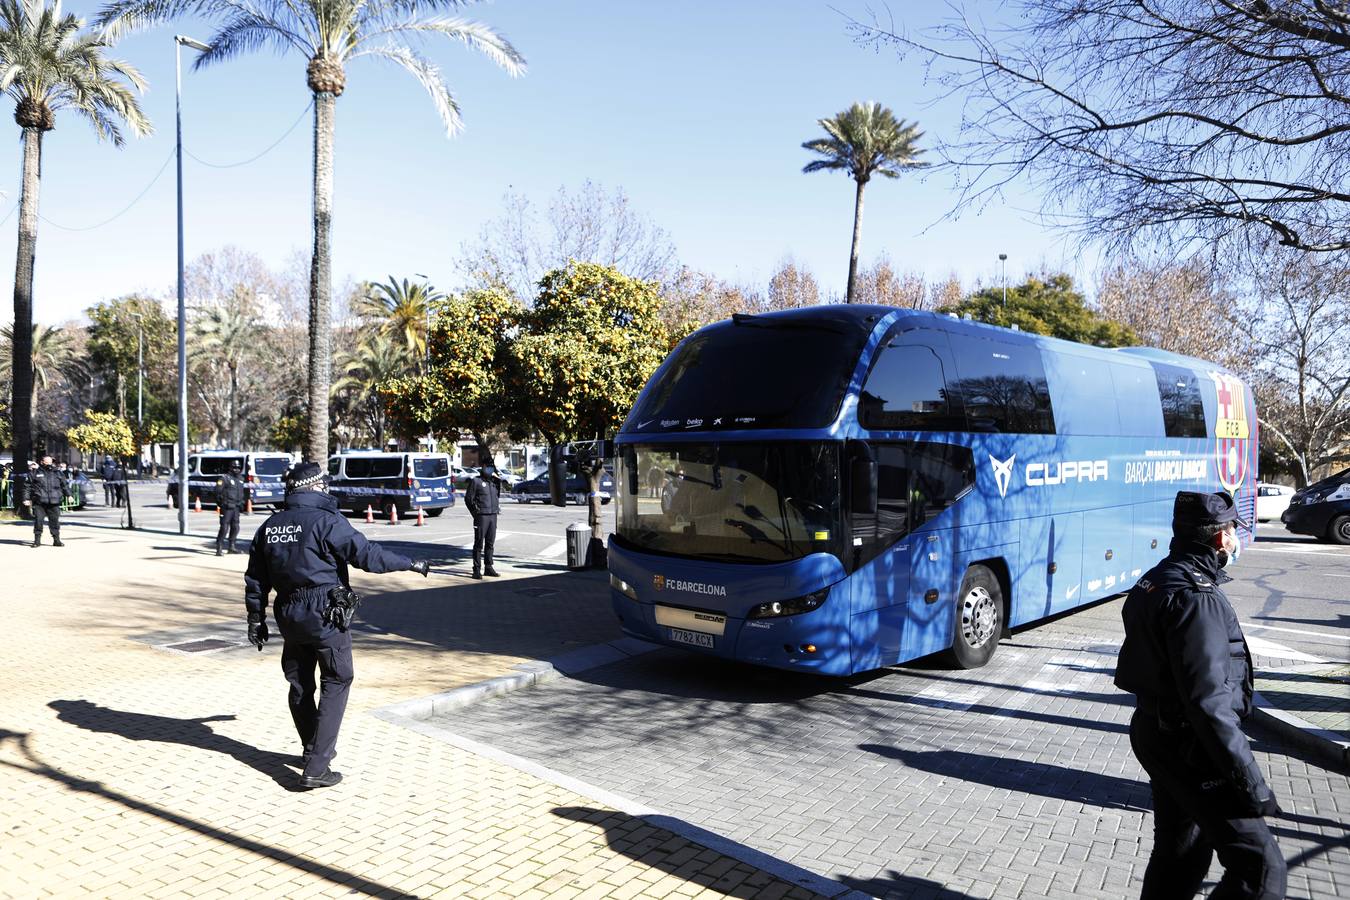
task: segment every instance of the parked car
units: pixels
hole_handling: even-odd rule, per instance
[[[442,453],[362,451],[349,451],[329,457],[328,471],[330,479],[329,490],[343,508],[362,514],[369,506],[388,518],[392,509],[397,509],[399,515],[407,515],[420,506],[431,518],[441,515],[444,509],[454,505],[456,498],[449,455]]]
[[[87,474],[80,470],[76,469],[69,472],[67,484],[67,496],[71,498],[75,509],[84,509],[88,502],[90,494],[93,493],[93,485]]]
[[[1315,536],[1320,540],[1341,544],[1350,544],[1350,467],[1296,492],[1291,498],[1288,507],[1281,516],[1281,520],[1290,532]]]
[[[546,472],[538,477],[522,481],[512,489],[512,495],[517,502],[526,503],[536,500],[547,504],[551,499],[549,474]],[[580,504],[586,504],[589,489],[587,479],[579,475],[572,475],[567,478],[565,484],[565,501]],[[599,490],[602,504],[608,504],[613,494],[614,486],[612,475],[607,471],[601,475]]]
[[[470,467],[452,466],[452,481],[454,485],[458,490],[463,491],[467,489],[469,482],[479,474],[479,469],[475,467]]]
[[[1278,521],[1283,513],[1288,507],[1295,492],[1293,487],[1275,484],[1259,483],[1258,488],[1256,506],[1256,517],[1258,521]]]
[[[199,499],[204,504],[214,505],[216,501],[216,487],[218,479],[229,472],[231,464],[238,463],[249,490],[250,499],[254,505],[278,508],[285,502],[284,475],[293,463],[292,455],[284,452],[249,452],[230,450],[215,450],[190,454],[188,458],[188,503],[193,506]],[[178,502],[178,477],[175,469],[167,483],[166,492],[170,505],[176,509]]]

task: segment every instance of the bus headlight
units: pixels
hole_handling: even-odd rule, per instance
[[[638,599],[635,588],[612,573],[610,575],[610,586],[630,599],[635,601]]]
[[[752,608],[748,614],[747,618],[752,619],[768,618],[802,614],[815,610],[825,602],[829,592],[828,587],[807,595],[787,600],[764,603]]]

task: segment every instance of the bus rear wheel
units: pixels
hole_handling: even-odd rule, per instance
[[[957,599],[953,643],[949,654],[951,659],[958,668],[971,669],[985,666],[993,656],[1004,625],[1004,599],[999,581],[991,570],[981,565],[973,565],[966,571]]]

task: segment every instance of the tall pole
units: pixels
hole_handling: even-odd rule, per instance
[[[1001,264],[1002,296],[1002,304],[1006,309],[1007,295],[1006,264],[1007,257],[1007,253],[1001,253],[997,256]]]
[[[177,332],[178,376],[178,514],[180,534],[187,534],[188,465],[188,426],[187,393],[184,237],[183,172],[181,103],[181,48],[184,44],[200,51],[208,51],[210,46],[181,35],[175,35],[176,92],[177,223]]]

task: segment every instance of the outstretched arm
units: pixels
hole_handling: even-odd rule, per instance
[[[414,567],[413,559],[385,549],[379,545],[368,540],[344,518],[339,517],[334,519],[327,538],[336,558],[365,571],[377,574],[410,570]]]

